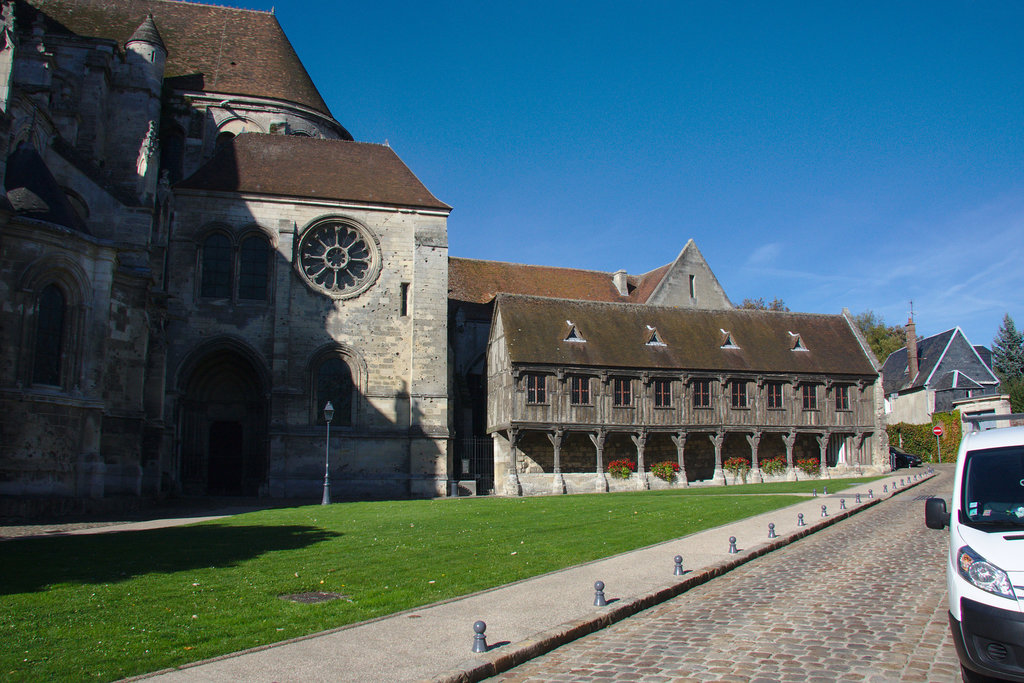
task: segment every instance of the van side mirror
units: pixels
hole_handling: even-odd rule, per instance
[[[934,529],[942,529],[949,525],[950,521],[950,516],[947,510],[945,500],[941,498],[930,498],[925,501],[925,515],[926,527]]]

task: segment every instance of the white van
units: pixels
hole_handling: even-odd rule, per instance
[[[969,432],[962,439],[957,458],[951,508],[948,513],[944,499],[933,498],[926,501],[926,525],[935,530],[950,526],[950,549],[947,562],[950,625],[961,664],[963,680],[967,682],[996,679],[1024,682],[1024,427],[1002,427]],[[1024,418],[1024,414],[999,418]]]

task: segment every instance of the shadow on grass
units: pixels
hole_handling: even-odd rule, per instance
[[[121,533],[17,539],[3,542],[3,580],[0,584],[0,595],[39,591],[51,585],[63,583],[99,584],[123,581],[136,576],[153,573],[171,573],[189,569],[230,566],[268,552],[304,548],[342,535],[311,526],[239,526],[207,524],[190,527],[178,527]]]

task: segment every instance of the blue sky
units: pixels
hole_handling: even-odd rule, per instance
[[[890,324],[905,322],[912,299],[921,335],[960,325],[974,343],[990,344],[1005,312],[1024,323],[1024,2],[464,2],[247,1],[245,7],[268,10],[271,5],[336,118],[360,141],[388,142],[435,195],[454,207],[448,224],[451,255],[642,274],[668,262],[693,237],[734,303],[746,297],[781,297],[796,312],[876,311]]]

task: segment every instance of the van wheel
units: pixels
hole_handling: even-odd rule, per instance
[[[1001,679],[992,678],[975,672],[962,665],[961,666],[961,675],[963,683],[999,683]]]

